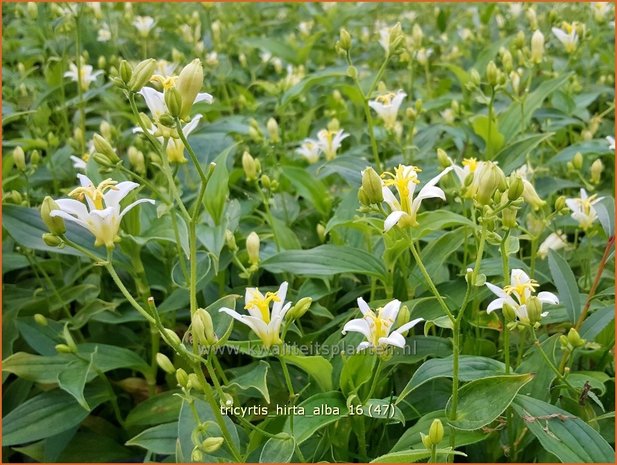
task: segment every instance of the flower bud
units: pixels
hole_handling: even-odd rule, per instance
[[[93,140],[95,151],[103,155],[108,158],[109,162],[113,164],[117,163],[121,160],[116,153],[107,140],[100,135],[95,133],[93,137]]]
[[[60,208],[56,202],[49,196],[46,196],[41,205],[40,212],[41,218],[47,227],[50,232],[54,235],[63,235],[66,231],[66,227],[63,218],[59,217],[51,216],[51,212],[55,210],[59,210]]]
[[[209,346],[217,342],[218,339],[215,333],[211,316],[205,309],[199,307],[192,316],[192,328],[193,337],[196,338],[197,342],[203,345]]]
[[[242,156],[242,164],[246,179],[248,182],[255,181],[257,178],[258,173],[257,166],[254,159],[248,151],[245,151]]]
[[[105,121],[102,121],[99,126],[101,135],[107,140],[111,140],[113,136],[113,129],[109,122]]]
[[[512,55],[509,50],[505,49],[501,51],[501,61],[505,72],[508,73],[513,70],[513,59]]]
[[[591,168],[591,182],[594,184],[599,184],[601,180],[601,176],[604,169],[604,166],[601,159],[598,158],[592,163]]]
[[[119,71],[119,76],[122,81],[124,84],[128,84],[133,74],[133,70],[131,65],[130,64],[127,60],[122,60],[120,64]]]
[[[260,248],[260,239],[256,232],[251,232],[248,236],[246,240],[246,248],[248,255],[250,265],[258,266],[260,260],[259,256]]]
[[[56,247],[63,248],[64,246],[64,241],[58,236],[52,233],[45,233],[42,235],[42,239],[45,244],[51,247]]]
[[[152,58],[143,61],[136,65],[134,69],[127,85],[130,91],[137,92],[141,90],[150,80],[157,66],[157,61]]]
[[[325,240],[326,236],[326,229],[320,222],[316,227],[316,231],[319,239],[322,244]]]
[[[176,332],[168,328],[164,328],[164,334],[169,341],[170,345],[175,348],[181,345],[181,341],[179,337],[176,333]]]
[[[429,432],[429,437],[432,444],[435,445],[439,444],[443,440],[444,432],[444,428],[442,422],[438,419],[434,419],[430,427]]]
[[[348,31],[344,28],[340,28],[340,34],[338,44],[340,48],[346,52],[350,51],[351,45],[351,36]]]
[[[203,457],[203,453],[198,448],[194,448],[191,454],[191,461],[194,462],[200,463],[204,461]]]
[[[566,197],[562,195],[563,196],[559,196],[555,201],[554,208],[556,212],[558,212],[562,210],[566,207]]]
[[[156,356],[156,361],[159,367],[169,374],[173,374],[177,371],[170,359],[165,355],[161,353],[157,353]]]
[[[279,127],[277,121],[273,118],[269,118],[266,125],[270,140],[274,143],[279,143],[280,141]]]
[[[517,208],[507,207],[502,210],[502,224],[504,228],[512,229],[517,227]]]
[[[539,197],[535,189],[532,184],[528,181],[523,182],[524,185],[523,196],[526,202],[531,206],[533,210],[538,210],[547,203]]]
[[[36,150],[33,150],[30,156],[30,163],[33,167],[37,167],[39,165],[41,158],[41,156],[38,150],[34,149]]]
[[[168,110],[170,115],[174,117],[179,117],[182,109],[182,98],[177,88],[173,87],[165,90],[164,93],[164,98],[165,104]]]
[[[288,312],[286,315],[286,320],[293,321],[302,317],[309,309],[312,303],[312,298],[308,297],[304,297],[297,302]]]
[[[470,72],[470,82],[474,85],[476,86],[480,84],[481,82],[481,77],[478,71],[474,68],[472,68]]]
[[[176,370],[176,378],[178,385],[185,388],[189,385],[188,384],[189,380],[187,372],[184,369],[180,368]]]
[[[55,347],[56,351],[60,353],[73,353],[74,351],[74,349],[73,349],[66,344],[57,344]]]
[[[437,156],[439,164],[441,168],[446,168],[450,166],[451,166],[451,161],[447,154],[443,149],[439,148],[437,150]]]
[[[358,188],[358,200],[360,204],[367,207],[371,205],[371,203],[363,187]]]
[[[211,453],[215,452],[223,445],[224,441],[224,437],[209,437],[204,440],[201,445],[202,450],[207,453]]]
[[[27,2],[27,11],[30,17],[30,18],[35,19],[38,17],[38,7],[36,2]]]
[[[521,49],[524,47],[525,43],[525,34],[523,31],[519,31],[515,36],[513,43],[514,47],[517,49]]]
[[[473,180],[472,186],[471,186],[475,194],[475,199],[482,205],[488,205],[491,201],[494,194],[500,187],[505,186],[505,176],[502,170],[493,162],[485,162],[482,167],[476,169]]]
[[[266,189],[270,189],[272,183],[269,177],[265,174],[263,174],[260,179],[261,185]]]
[[[514,322],[516,319],[516,315],[515,311],[513,307],[507,303],[504,303],[504,304],[502,308],[502,312],[506,322]]]
[[[498,81],[498,77],[499,71],[493,61],[490,61],[487,66],[486,71],[486,76],[488,83],[492,86],[493,86],[497,85]]]
[[[195,59],[188,65],[184,67],[180,73],[175,86],[180,94],[182,102],[180,114],[181,119],[188,117],[193,104],[203,85],[204,76],[203,67],[199,59]]]
[[[526,307],[527,307],[527,313],[529,320],[529,322],[532,326],[541,321],[542,315],[541,317],[542,311],[542,302],[535,296],[533,296],[528,299]]]
[[[530,58],[533,63],[538,64],[542,62],[544,51],[544,35],[537,29],[532,36],[531,43],[531,53]]]
[[[583,157],[581,153],[577,151],[572,160],[572,164],[573,166],[576,170],[580,170],[582,168],[583,164]]]
[[[571,328],[568,333],[567,338],[568,341],[570,345],[575,348],[583,346],[586,342],[585,340],[581,338],[578,332],[575,328]]]
[[[521,197],[524,190],[524,186],[523,181],[521,177],[516,175],[511,179],[508,191],[508,198],[511,202]]]
[[[347,75],[351,78],[355,80],[358,76],[358,72],[356,67],[352,65],[349,65],[347,69]]]
[[[380,204],[383,200],[382,183],[381,179],[377,173],[371,166],[362,171],[362,188],[367,197],[368,204]]]
[[[24,151],[21,146],[17,146],[13,151],[13,157],[14,163],[18,170],[23,171],[27,170],[26,169],[25,155]]]
[[[399,52],[405,38],[405,36],[402,31],[402,28],[400,22],[397,22],[389,31],[389,37],[388,54],[391,55],[395,54]]]
[[[395,327],[397,328],[405,324],[410,321],[410,311],[407,305],[403,305],[400,309],[395,322]]]
[[[127,153],[129,162],[133,168],[137,173],[145,173],[146,171],[144,154],[134,146],[129,146]]]
[[[34,315],[34,319],[37,324],[41,326],[48,326],[48,322],[46,317],[43,315],[39,313],[38,313]]]
[[[190,389],[196,389],[202,391],[203,391],[203,386],[199,379],[199,377],[194,373],[192,373],[188,375],[187,388]]]

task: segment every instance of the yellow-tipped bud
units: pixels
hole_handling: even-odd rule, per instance
[[[21,171],[25,171],[26,169],[25,155],[24,151],[21,146],[17,146],[13,151],[13,157],[14,163],[17,169]]]
[[[516,200],[522,196],[524,190],[524,186],[522,178],[518,175],[514,175],[512,179],[511,177],[510,184],[508,190],[508,200],[512,201]]]
[[[176,370],[176,378],[178,385],[185,388],[188,387],[189,380],[187,372],[184,369],[180,368]]]
[[[224,441],[224,437],[209,437],[204,440],[201,445],[202,450],[207,453],[211,453],[215,452],[223,445]]]
[[[34,319],[37,324],[41,326],[47,326],[48,324],[47,318],[43,315],[39,313],[38,313],[34,315]]]
[[[351,45],[352,41],[350,33],[344,28],[341,28],[339,37],[338,46],[343,50],[347,52],[351,49]]]
[[[270,140],[274,143],[279,143],[280,141],[279,127],[277,121],[273,118],[269,118],[266,125]]]
[[[362,171],[362,189],[366,195],[366,199],[369,204],[378,204],[383,201],[382,182],[380,177],[377,173],[371,166]]]
[[[602,160],[598,158],[592,163],[591,168],[591,182],[594,184],[599,184],[601,180],[602,173],[604,169],[604,165],[602,162]]]
[[[192,334],[199,344],[209,346],[217,342],[218,339],[215,333],[211,316],[205,309],[199,307],[192,317]]]
[[[567,338],[568,341],[572,347],[576,348],[585,345],[586,341],[582,338],[580,336],[578,332],[575,328],[571,328],[568,333]]]
[[[58,236],[52,233],[45,233],[42,235],[42,239],[45,244],[50,247],[56,247],[63,248],[64,246],[64,241]]]
[[[99,153],[103,155],[113,164],[118,163],[120,159],[114,150],[111,145],[105,138],[100,135],[95,133],[93,137],[93,142],[95,150]]]
[[[41,205],[40,212],[41,218],[47,227],[50,232],[55,235],[61,235],[66,232],[66,228],[64,220],[60,217],[52,217],[50,213],[54,210],[59,210],[60,208],[56,202],[49,196],[46,196]]]
[[[250,264],[256,266],[259,264],[260,259],[259,255],[260,249],[260,239],[256,232],[251,232],[248,236],[246,240],[246,248]]]
[[[173,87],[164,90],[164,100],[169,113],[173,117],[179,117],[181,113],[183,100],[177,88]]]
[[[542,61],[544,53],[544,35],[537,29],[532,36],[531,43],[531,53],[530,58],[533,63],[538,64]]]
[[[245,175],[247,182],[256,181],[258,173],[257,166],[255,160],[248,151],[245,151],[242,156],[242,165]]]
[[[173,374],[177,371],[170,359],[165,355],[161,353],[157,353],[156,356],[156,361],[159,367],[167,373],[169,374]]]
[[[312,303],[312,298],[308,297],[304,297],[297,302],[288,312],[285,317],[290,321],[293,321],[302,317],[309,309]]]

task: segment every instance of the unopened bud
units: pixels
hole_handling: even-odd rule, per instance
[[[48,322],[46,317],[43,315],[39,313],[38,313],[34,315],[34,319],[37,324],[41,326],[48,326]]]
[[[362,171],[362,189],[366,195],[366,199],[369,204],[380,204],[383,200],[382,183],[381,179],[375,170],[371,167],[367,167],[366,169]]]
[[[43,233],[42,238],[43,242],[48,246],[52,247],[56,247],[63,248],[64,246],[64,242],[61,237],[58,236],[52,233]]]
[[[542,309],[542,302],[535,296],[533,296],[528,299],[527,304],[527,311],[529,322],[532,326],[541,321],[542,315],[541,317]]]
[[[540,198],[532,184],[528,180],[523,182],[524,185],[523,196],[526,202],[531,206],[533,210],[538,210],[547,203]]]
[[[257,166],[254,159],[248,151],[245,151],[242,156],[242,165],[247,182],[256,181],[258,173]]]
[[[439,164],[441,168],[446,168],[450,166],[451,166],[451,161],[449,157],[443,149],[439,148],[437,150],[437,157]]]
[[[279,143],[280,141],[279,127],[277,121],[273,118],[269,118],[266,125],[270,140],[274,143]]]
[[[173,87],[165,90],[164,93],[164,98],[165,104],[168,110],[170,115],[174,117],[179,117],[181,113],[183,100],[177,88]]]
[[[533,63],[538,64],[542,61],[544,53],[544,35],[537,29],[532,36],[531,43],[531,53],[530,58]]]
[[[507,303],[504,303],[503,307],[502,308],[502,312],[506,322],[514,322],[516,319],[516,313],[513,307]]]
[[[208,346],[216,343],[218,339],[215,333],[211,316],[205,309],[199,307],[192,316],[193,336],[200,344]]]
[[[169,374],[173,374],[177,371],[170,359],[165,355],[161,353],[157,353],[156,356],[156,361],[159,367],[167,373]]]
[[[502,210],[502,224],[504,228],[511,229],[517,227],[517,208],[507,207]]]
[[[432,448],[434,445],[431,440],[430,436],[423,433],[419,433],[421,434],[421,440],[423,444],[426,449],[432,449]]]
[[[146,171],[144,154],[134,146],[130,146],[127,152],[128,156],[129,162],[134,169],[138,173],[145,173]]]
[[[56,351],[60,353],[73,353],[74,351],[74,349],[73,349],[66,344],[57,344],[55,347]]]
[[[326,229],[320,222],[316,227],[316,231],[320,242],[324,242],[326,237]]]
[[[27,170],[26,169],[25,155],[24,151],[21,146],[17,146],[13,151],[13,157],[14,163],[18,170],[23,171]]]
[[[573,166],[576,170],[580,170],[582,168],[583,164],[583,157],[581,153],[577,151],[572,160],[572,164]]]
[[[210,437],[205,439],[202,443],[201,448],[205,453],[211,453],[215,452],[223,445],[224,441],[224,437]]]
[[[554,208],[556,212],[558,212],[562,210],[566,207],[566,197],[562,195],[563,196],[559,196],[555,201]]]
[[[493,86],[497,85],[498,81],[498,75],[499,71],[493,61],[490,61],[487,66],[486,71],[486,75],[488,83],[492,86]]]
[[[126,84],[128,84],[133,74],[133,70],[130,64],[127,60],[122,60],[119,67],[119,76],[122,82]]]
[[[575,328],[571,328],[568,333],[567,338],[568,342],[575,348],[585,345],[586,341],[580,337],[580,336],[578,332]]]
[[[356,67],[351,65],[347,67],[347,75],[351,78],[355,80],[358,76],[358,72]]]
[[[199,59],[195,59],[188,65],[184,67],[180,73],[175,86],[181,97],[182,104],[180,114],[181,119],[188,117],[193,104],[203,85],[204,76],[203,67]]]
[[[599,184],[601,180],[601,176],[604,169],[604,165],[601,160],[601,159],[598,158],[592,163],[591,168],[591,182],[594,184]]]
[[[203,386],[196,373],[192,373],[188,375],[187,388],[190,389],[196,389],[202,391],[203,391]]]
[[[170,345],[175,348],[181,345],[181,341],[179,337],[176,333],[176,332],[168,328],[164,328],[164,334],[169,341]]]
[[[433,445],[437,445],[443,440],[444,432],[444,428],[442,422],[438,419],[434,419],[430,427],[429,432],[429,437]]]
[[[189,380],[187,372],[184,369],[180,368],[176,370],[176,378],[178,385],[185,388],[189,386],[188,385]]]
[[[109,162],[113,164],[118,163],[120,159],[108,141],[100,135],[95,133],[93,137],[93,140],[95,151],[103,155],[108,158]]]
[[[312,303],[312,298],[308,297],[304,297],[297,302],[289,311],[286,315],[286,317],[289,321],[293,321],[302,317],[309,309]]]
[[[152,58],[143,61],[137,64],[133,70],[131,77],[127,85],[130,91],[137,92],[141,90],[150,80],[157,66],[157,61]]]
[[[351,39],[351,35],[349,33],[345,28],[341,28],[340,31],[339,40],[338,44],[341,49],[347,52],[350,50],[352,41]]]
[[[502,170],[493,162],[485,162],[483,166],[475,171],[472,186],[474,188],[476,200],[482,205],[488,205],[491,201],[494,194],[500,187],[505,186],[505,176]]]
[[[271,182],[270,177],[265,174],[263,174],[260,179],[261,184],[264,188],[269,190],[271,187]]]
[[[523,181],[521,177],[516,174],[511,180],[508,190],[508,198],[511,202],[521,197],[524,190],[524,186]]]
[[[191,461],[194,462],[200,463],[204,461],[203,456],[203,454],[200,449],[196,448],[192,450],[191,457]]]
[[[41,205],[40,214],[41,214],[41,218],[47,227],[50,232],[54,235],[63,235],[66,231],[66,227],[63,218],[55,216],[51,216],[51,212],[55,210],[60,210],[60,208],[56,202],[49,196],[46,196]]]
[[[395,327],[397,328],[409,322],[411,313],[407,305],[403,305],[400,309],[395,322]]]
[[[260,259],[259,255],[260,249],[260,239],[256,232],[251,232],[248,236],[246,242],[246,248],[250,264],[255,266],[259,264]]]
[[[35,149],[36,150],[33,150],[30,156],[30,163],[33,167],[37,167],[39,165],[41,158],[40,152],[39,151]]]

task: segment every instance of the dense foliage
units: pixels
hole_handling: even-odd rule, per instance
[[[3,8],[3,203],[2,284],[3,461],[352,462],[470,461],[475,462],[614,462],[614,10],[610,3],[527,4],[227,3],[4,3]]]

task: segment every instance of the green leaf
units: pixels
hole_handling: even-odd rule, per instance
[[[607,236],[610,237],[614,235],[615,213],[615,203],[613,197],[607,196],[599,202],[594,205],[599,220]]]
[[[357,393],[360,388],[372,379],[373,372],[376,359],[374,356],[368,356],[362,353],[355,353],[343,359],[343,366],[341,370],[339,382],[341,392],[347,396],[353,393]]]
[[[262,262],[260,266],[273,273],[281,273],[285,272],[305,276],[329,276],[342,273],[357,273],[385,278],[386,271],[382,262],[374,256],[361,249],[344,246],[337,246],[328,244],[305,250],[290,250],[273,255]]]
[[[417,450],[401,451],[383,455],[371,461],[370,463],[413,463],[430,458],[431,456],[431,451],[426,449],[421,449]],[[457,455],[467,457],[465,453],[458,451],[454,451],[450,448],[435,449],[438,455]]]
[[[72,440],[61,453],[58,459],[54,461],[68,463],[83,463],[104,462],[108,463],[129,462],[135,459],[135,451],[123,446],[110,437],[102,434],[87,431],[81,432],[76,433]]]
[[[8,446],[27,443],[48,437],[70,429],[78,425],[88,416],[89,412],[77,403],[73,396],[64,391],[57,389],[40,394],[22,404],[3,418],[3,446]],[[109,399],[109,394],[106,388],[101,384],[94,384],[86,387],[84,394],[87,403],[92,409]]]
[[[271,437],[265,444],[261,452],[259,460],[260,463],[286,463],[290,461],[293,456],[295,448],[295,441],[292,435],[286,435],[283,437]]]
[[[310,356],[286,354],[281,355],[281,356],[285,362],[294,365],[307,373],[315,380],[322,390],[327,391],[332,390],[332,366],[328,360],[323,357],[318,355]]]
[[[225,204],[229,191],[229,173],[227,167],[227,158],[236,145],[234,144],[223,151],[215,160],[216,165],[208,181],[206,188],[204,201],[206,209],[214,221],[216,225],[221,224]]]
[[[363,415],[372,418],[391,420],[394,422],[398,422],[405,425],[405,417],[402,411],[395,405],[391,401],[389,397],[385,399],[368,399],[365,404],[362,405],[362,409]]]
[[[167,391],[149,398],[137,405],[128,415],[125,421],[125,425],[127,428],[135,426],[150,425],[157,425],[163,423],[172,422],[178,418],[182,404],[182,399],[177,395],[179,391],[176,390],[172,391]]]
[[[524,106],[521,110],[521,102],[513,102],[508,109],[499,116],[499,124],[501,132],[507,141],[518,134],[523,128],[527,126],[533,114],[542,104],[545,99],[554,91],[561,88],[568,80],[572,73],[565,73],[555,78],[543,82],[539,86],[524,99]]]
[[[583,323],[580,330],[580,335],[583,339],[590,340],[594,340],[598,334],[612,322],[615,318],[615,306],[609,306],[596,310],[587,317]]]
[[[554,372],[548,368],[539,348],[535,346],[530,347],[525,355],[521,364],[517,367],[516,372],[521,373],[530,373],[534,374],[534,379],[526,385],[520,392],[520,394],[529,395],[536,398],[549,400],[550,396],[550,388],[556,376]],[[555,334],[541,343],[541,347],[544,352],[549,358],[553,364],[559,364],[561,353],[559,339],[560,334]]]
[[[2,366],[2,372],[12,373],[21,378],[43,384],[51,384],[57,382],[58,376],[74,358],[69,355],[61,354],[53,356],[43,356],[35,355],[23,352],[17,352],[3,361]]]
[[[322,216],[328,217],[331,209],[331,201],[330,196],[326,187],[319,179],[317,179],[304,169],[290,166],[284,166],[283,173],[289,180],[301,196],[310,201]]]
[[[489,118],[485,115],[476,115],[472,120],[472,126],[475,133],[483,139],[486,144],[486,148],[490,145],[494,153],[502,148],[504,143],[504,136],[500,133],[497,120],[494,118],[489,127]]]
[[[228,386],[235,386],[242,390],[256,390],[260,392],[267,403],[270,404],[270,398],[267,383],[267,375],[269,367],[270,367],[268,363],[264,361],[259,361],[250,371],[235,378],[229,382]]]
[[[281,98],[280,110],[284,108],[293,100],[305,94],[313,87],[320,84],[326,84],[331,81],[340,80],[344,79],[347,75],[346,68],[331,68],[320,71],[314,72],[309,75],[286,91]]]
[[[541,134],[526,135],[509,144],[500,151],[495,157],[495,159],[499,164],[504,173],[508,175],[513,171],[521,167],[526,161],[527,154],[541,143],[554,135],[554,133],[545,133]]]
[[[456,420],[448,422],[455,428],[465,430],[476,430],[492,422],[509,406],[520,389],[534,377],[530,373],[520,375],[506,375],[489,377],[473,381],[465,385],[458,391],[459,399]],[[450,398],[446,407],[446,411],[451,412],[452,398]],[[448,418],[452,416],[449,412]]]
[[[554,250],[549,250],[548,261],[550,272],[558,292],[560,302],[566,309],[571,323],[576,323],[581,311],[580,298],[576,279],[570,267],[565,259]]]
[[[512,405],[515,411],[521,418],[529,430],[540,442],[543,448],[565,463],[589,463],[593,462],[610,463],[615,462],[615,452],[602,436],[581,419],[564,410],[542,401],[523,395],[517,395]]]
[[[337,392],[327,392],[314,395],[297,406],[304,408],[305,414],[299,422],[297,417],[293,424],[293,434],[298,444],[302,443],[313,436],[316,431],[329,424],[338,421],[339,419],[348,415],[348,411],[345,400],[341,393]],[[291,419],[287,417],[283,430],[284,431],[291,434]],[[326,412],[326,408],[332,409]]]
[[[432,423],[436,419],[440,419],[445,426],[448,421],[442,408],[441,410],[429,413],[420,418],[414,425],[405,431],[397,442],[389,452],[405,451],[409,449],[420,449],[424,447],[422,442],[420,433],[427,434]],[[477,443],[485,439],[489,435],[481,431],[456,431],[455,436],[455,447],[460,447],[465,445]],[[450,444],[450,435],[453,428],[444,427],[444,437],[441,444]]]
[[[426,383],[436,378],[445,377],[451,378],[453,374],[453,356],[443,358],[436,358],[428,360],[421,365],[413,375],[408,383],[397,398],[396,403],[400,402],[411,392]],[[465,382],[491,376],[505,372],[505,366],[502,362],[485,357],[463,355],[459,357],[459,380]]]
[[[417,216],[418,226],[410,230],[413,239],[419,239],[434,231],[441,230],[455,226],[474,226],[474,223],[465,217],[448,210],[441,209],[439,210],[429,211],[421,213]]]
[[[176,443],[178,435],[178,422],[173,422],[155,426],[144,431],[126,442],[126,445],[131,446],[138,446],[157,454],[170,455],[174,454],[176,449]]]
[[[93,369],[95,352],[90,355],[90,362],[86,364],[80,361],[68,365],[65,370],[58,374],[58,383],[59,387],[73,396],[86,411],[90,411],[91,409],[84,396],[84,388],[89,380],[89,376]]]

